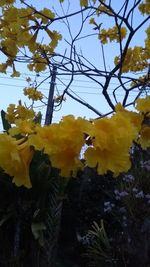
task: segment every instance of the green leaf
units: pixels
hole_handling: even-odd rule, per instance
[[[1,116],[3,127],[4,130],[7,131],[11,128],[11,124],[5,119],[6,112],[3,110],[1,110]]]

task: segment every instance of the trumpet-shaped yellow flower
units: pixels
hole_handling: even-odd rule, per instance
[[[7,109],[7,112],[5,117],[7,121],[8,120],[9,123],[15,123],[16,119],[20,119],[24,120],[33,119],[35,115],[35,111],[34,113],[33,109],[29,109],[22,105],[21,104],[17,106],[13,104],[10,104]]]
[[[131,163],[129,158],[129,154],[127,149],[123,151],[123,150],[117,148],[117,150],[115,146],[113,147],[115,148],[111,147],[106,149],[91,147],[88,148],[85,153],[85,158],[88,166],[92,168],[97,166],[97,168],[98,174],[102,175],[107,173],[108,170],[113,172],[114,176],[118,176],[121,172],[124,172],[129,170],[131,166]]]
[[[85,142],[84,137],[84,132],[85,134],[91,125],[89,122],[83,119],[79,118],[75,119],[74,117],[70,115],[63,118],[59,125],[59,132],[58,145],[55,149],[50,158],[51,161],[53,166],[60,169],[61,171],[61,175],[64,176],[75,175],[77,170],[82,167],[81,161],[80,160],[80,156],[81,150]]]
[[[131,146],[133,141],[137,136],[138,132],[137,128],[133,126],[129,119],[125,117],[121,114],[116,114],[110,118],[106,118],[94,121],[93,126],[90,130],[90,135],[93,140],[93,146],[87,149],[85,153],[85,158],[88,166],[93,167],[97,166],[98,174],[106,174],[108,170],[113,172],[115,176],[116,175],[123,171],[127,171],[131,165],[129,157],[129,150]]]
[[[15,124],[16,126],[9,129],[9,133],[12,137],[13,136],[20,134],[25,136],[29,134],[33,134],[35,130],[35,126],[36,126],[34,122],[30,120],[23,120],[19,119],[15,121]]]
[[[43,126],[37,125],[36,126],[35,130],[36,134],[30,136],[29,139],[29,143],[30,145],[35,147],[36,150],[43,151],[41,150],[47,151],[44,153],[50,154],[52,153],[52,149],[53,151],[55,146],[56,148],[59,144],[58,145],[59,128],[59,124],[54,124],[47,126],[48,125],[41,127]]]
[[[115,108],[116,113],[121,115],[130,121],[133,126],[136,127],[137,131],[139,132],[141,128],[142,120],[143,122],[144,117],[143,115],[136,112],[126,110],[120,103],[118,103]]]
[[[16,141],[16,139],[5,133],[2,134],[0,134],[0,167],[8,174],[12,177],[13,177],[13,182],[18,186],[22,186],[22,185],[30,189],[31,185],[29,174],[29,166],[33,156],[33,152],[30,148],[26,140],[25,144],[23,139]],[[21,143],[23,140],[23,144]]]
[[[141,112],[144,113],[149,113],[150,111],[150,96],[146,96],[148,97],[141,99],[137,99],[136,104],[136,109]]]
[[[22,144],[17,147],[20,159],[21,159],[21,163],[18,169],[16,174],[14,175],[13,182],[18,186],[22,186],[22,185],[26,187],[27,188],[31,188],[32,186],[30,179],[29,172],[29,168],[31,161],[33,157],[34,152],[33,149],[31,149],[27,141],[26,142]]]
[[[70,176],[71,174],[75,175],[76,171],[81,167],[80,157],[80,153],[85,141],[84,139],[84,135],[88,130],[91,125],[88,121],[80,118],[75,119],[74,116],[69,115],[63,118],[59,124],[53,124],[49,126],[40,127],[40,126],[36,127],[36,135],[29,136],[30,145],[34,146],[38,150],[43,150],[49,157],[53,167],[57,168],[61,170],[61,176]]]
[[[58,151],[58,153],[52,153],[54,154],[50,155],[50,159],[52,163],[52,166],[56,168],[60,169],[60,175],[63,177],[75,176],[78,170],[83,168],[83,166],[80,160],[79,159],[79,152],[75,147],[67,146],[66,145],[66,149],[64,146],[62,150]]]

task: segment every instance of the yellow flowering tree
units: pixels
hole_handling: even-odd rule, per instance
[[[137,110],[136,112],[126,110],[120,103],[116,106],[114,114],[110,117],[97,119],[90,121],[70,115],[65,117],[58,123],[42,126],[39,120],[34,119],[39,116],[31,109],[27,109],[20,102],[18,106],[12,105],[8,106],[7,113],[2,113],[3,121],[6,132],[0,134],[0,165],[3,184],[6,182],[13,185],[13,190],[17,190],[17,204],[19,201],[19,209],[23,207],[27,213],[32,208],[29,221],[35,240],[38,240],[41,252],[51,248],[50,240],[55,245],[55,240],[51,239],[45,244],[46,237],[44,233],[49,234],[48,227],[58,234],[55,220],[53,225],[50,218],[48,219],[50,226],[47,225],[46,215],[43,209],[44,202],[44,209],[50,209],[50,215],[58,219],[58,213],[55,215],[55,208],[58,208],[63,199],[66,186],[71,176],[76,177],[79,171],[84,171],[85,166],[96,169],[99,175],[106,175],[110,172],[115,179],[123,173],[129,172],[132,167],[131,150],[135,145],[141,147],[144,151],[150,147],[150,130],[149,123],[150,101],[149,96],[143,99],[138,99],[135,106]],[[53,263],[54,253],[53,249],[49,257]],[[84,152],[81,160],[81,156],[82,148],[86,145],[87,147]],[[49,206],[45,203],[46,197],[50,198]],[[31,207],[25,208],[29,201]],[[41,260],[36,262],[44,262],[41,254]],[[22,223],[23,216],[22,220],[18,219],[19,223]],[[15,216],[8,214],[6,213],[7,216]],[[2,222],[6,220],[4,216]],[[14,246],[16,246],[16,241],[14,241]],[[24,250],[27,245],[26,240]],[[54,208],[54,214],[51,213]],[[20,199],[20,191],[22,195]],[[26,215],[23,212],[22,216]],[[57,191],[55,187],[57,184]]]
[[[0,64],[0,71],[6,74],[8,69],[12,69],[11,77],[17,77],[21,74],[18,69],[18,62],[26,64],[28,69],[33,72],[38,73],[42,71],[47,71],[47,82],[53,73],[53,68],[57,66],[57,76],[62,75],[69,77],[69,82],[65,85],[63,93],[56,104],[57,107],[61,105],[66,95],[71,98],[90,109],[99,116],[104,112],[92,105],[86,103],[73,94],[69,89],[76,75],[81,75],[95,82],[98,86],[109,107],[110,111],[114,111],[116,103],[120,101],[118,93],[121,89],[122,95],[122,102],[123,106],[133,104],[134,100],[129,102],[129,97],[134,92],[136,98],[146,89],[149,83],[149,57],[150,53],[149,48],[150,37],[149,20],[149,1],[145,0],[136,2],[131,1],[118,3],[117,5],[115,1],[104,0],[88,0],[84,1],[76,0],[74,5],[71,1],[67,9],[67,1],[57,0],[53,9],[53,3],[45,7],[44,2],[39,4],[35,2],[31,4],[24,0],[16,0],[12,1],[1,1],[0,7],[2,15],[0,19],[1,50],[2,60]],[[90,47],[85,46],[85,40],[89,43],[91,39],[98,46],[91,51]],[[24,90],[26,95],[31,94],[32,86]],[[114,83],[113,90],[113,95],[110,96],[109,89]],[[78,22],[75,30],[73,24],[75,17]],[[99,63],[97,63],[97,54],[92,52],[99,51]],[[114,52],[110,53],[108,47],[110,46]],[[37,89],[42,83],[34,85]],[[42,98],[39,95],[35,97]],[[82,53],[79,52],[81,47]]]
[[[8,69],[12,69],[11,77],[18,77],[22,74],[18,70],[18,63],[26,64],[29,71],[38,74],[42,72],[48,73],[46,80],[51,79],[51,84],[55,84],[56,75],[67,75],[70,79],[61,96],[54,97],[54,87],[51,86],[47,106],[45,125],[41,124],[41,114],[35,112],[34,105],[38,100],[45,104],[45,97],[39,88],[43,82],[32,84],[28,78],[29,86],[24,88],[23,93],[31,102],[29,108],[20,101],[16,105],[11,103],[6,110],[1,112],[4,132],[0,133],[0,171],[3,196],[0,226],[4,227],[4,239],[7,235],[7,222],[11,221],[10,232],[14,229],[14,234],[10,234],[9,249],[0,249],[0,254],[4,254],[5,261],[10,258],[5,265],[11,266],[54,266],[60,224],[62,205],[66,188],[71,177],[77,177],[79,172],[84,172],[87,167],[95,170],[99,176],[111,175],[114,179],[123,173],[130,172],[133,167],[134,148],[146,151],[150,146],[150,129],[149,125],[150,103],[150,97],[138,98],[146,93],[149,86],[150,30],[148,24],[150,17],[150,0],[138,1],[125,1],[116,5],[115,1],[99,0],[76,0],[77,10],[69,11],[72,1],[66,10],[66,1],[59,0],[62,13],[44,3],[29,3],[25,0],[8,0],[0,2],[1,13],[0,22],[0,50],[3,61],[0,65],[0,72],[7,74]],[[102,111],[73,95],[69,89],[76,75],[83,75],[97,83],[110,109],[110,113],[102,116]],[[63,117],[59,123],[53,123],[47,118],[52,117],[54,106],[60,106],[65,97],[67,95],[93,111],[100,118],[88,120],[70,115]],[[77,42],[93,36],[101,52],[102,66],[98,67],[80,51]],[[57,30],[62,21],[67,28],[69,35],[68,39],[63,43],[63,32]],[[134,45],[137,35],[144,27],[145,33],[144,42]],[[73,18],[82,20],[74,35],[71,27]],[[107,49],[109,45],[116,48],[109,67],[109,54]],[[113,89],[113,96],[108,92],[113,81],[119,83]],[[129,99],[130,93],[137,89],[134,100],[130,103]],[[117,97],[117,92],[121,87],[123,95],[121,102]],[[59,52],[59,43],[64,44],[65,52]],[[125,106],[134,105],[135,111],[128,111]],[[9,193],[4,206],[3,202]],[[143,76],[138,72],[143,72]],[[138,15],[140,19],[136,20]]]

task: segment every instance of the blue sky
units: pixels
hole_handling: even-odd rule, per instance
[[[20,99],[28,105],[29,103],[26,97],[24,97],[22,93],[22,89],[28,85],[26,78],[30,76],[34,82],[35,78],[38,83],[46,77],[47,73],[41,73],[38,77],[33,73],[30,74],[25,65],[26,64],[19,64],[17,69],[21,72],[21,76],[18,78],[10,78],[11,70],[8,70],[7,75],[3,74],[4,73],[0,74],[0,91],[1,93],[0,108],[6,110],[7,106],[11,103],[17,103]],[[76,76],[70,88],[74,93],[74,96],[78,97],[93,106],[98,110],[104,114],[110,111],[109,107],[101,93],[99,86],[95,83],[88,79],[82,76]],[[103,64],[101,49],[99,41],[95,35],[91,37],[84,38],[77,42],[78,49],[83,51],[85,57],[96,66],[100,68]],[[54,113],[53,118],[53,122],[58,122],[62,116],[69,114],[73,114],[76,116],[80,116],[88,118],[93,118],[98,116],[85,107],[73,100],[66,96],[66,101],[64,101],[62,107],[57,109]],[[109,44],[104,47],[107,66],[108,70],[111,69],[114,55],[117,55],[118,44],[114,43]],[[64,23],[58,23],[55,25],[51,27],[53,27],[63,34],[63,41],[61,41],[56,51],[62,53],[66,49],[67,45],[64,39],[70,40],[69,39],[68,31]],[[50,4],[55,7],[55,8],[59,14],[63,14],[58,1],[55,0],[51,1],[47,0],[43,1],[33,0],[35,1],[26,1],[33,4],[40,10],[43,5],[48,8]],[[69,76],[61,76],[57,75],[55,90],[55,95],[61,94],[69,81]],[[70,20],[70,24],[71,30],[74,37],[76,35],[80,27],[80,23],[81,17],[79,16]],[[131,44],[142,45],[145,37],[143,28],[135,38],[135,41]],[[46,96],[48,96],[49,84],[50,80],[43,83],[39,88]],[[70,1],[70,11],[78,10],[79,4],[79,0]],[[89,33],[93,33],[92,26],[87,23],[87,25],[83,31],[82,37],[83,36]],[[102,19],[103,24],[101,25],[104,27],[111,27],[112,22],[107,20],[105,16]],[[37,111],[40,110],[43,114],[43,121],[46,111],[45,107],[41,106],[41,103],[37,103]],[[109,91],[111,96],[114,87],[118,84],[114,80],[110,85]],[[139,14],[135,14],[135,24],[143,18]],[[122,90],[119,90],[117,94],[118,101],[122,99],[123,95]],[[129,103],[134,99],[136,92],[133,92],[129,99]],[[114,3],[117,8],[119,8],[118,4],[118,0],[114,0]],[[63,7],[66,11],[67,5]],[[43,37],[41,32],[41,41]],[[46,41],[46,37],[44,37],[44,41]]]

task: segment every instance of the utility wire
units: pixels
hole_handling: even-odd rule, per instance
[[[81,85],[82,86],[78,85],[73,85],[73,84],[70,86],[75,87],[84,88],[88,88],[94,90],[92,89],[97,90],[101,89],[99,87],[95,87],[94,85],[94,87]],[[15,78],[7,77],[7,78],[3,76],[0,76],[0,79],[11,80],[13,79],[14,81],[14,79],[18,81],[22,81],[27,82],[25,79],[21,78]],[[80,80],[75,80],[75,82],[81,82],[94,84],[96,83],[88,81]],[[118,83],[109,83],[112,85],[118,85]],[[62,80],[66,81],[69,81],[69,79],[66,79],[68,80],[62,78],[61,80],[64,81]],[[49,82],[42,82],[45,84],[49,84]],[[56,83],[57,85],[61,85],[62,84]],[[115,90],[112,88],[110,88],[110,90]]]
[[[25,87],[21,85],[10,84],[4,83],[0,83],[0,86],[5,86],[17,88],[23,89]],[[104,95],[100,92],[96,93],[92,92],[82,91],[74,91],[74,93],[88,94],[91,95]],[[40,88],[41,91],[49,91],[49,89],[47,88]],[[89,87],[76,86],[75,85],[74,87],[83,88],[87,88]],[[135,92],[133,93],[137,93],[140,91],[136,90],[138,91],[133,90],[132,93]],[[116,94],[116,96],[125,96],[122,94]],[[63,92],[64,91],[63,89],[59,89],[59,92]],[[113,91],[114,90],[113,88],[109,88],[109,90]],[[56,83],[57,87],[58,85],[62,86],[62,84],[60,84]],[[135,96],[133,95],[129,94],[131,95],[129,96]],[[73,87],[74,86],[73,85],[70,86]],[[92,90],[93,88],[90,87]],[[109,94],[112,95],[112,93]]]

